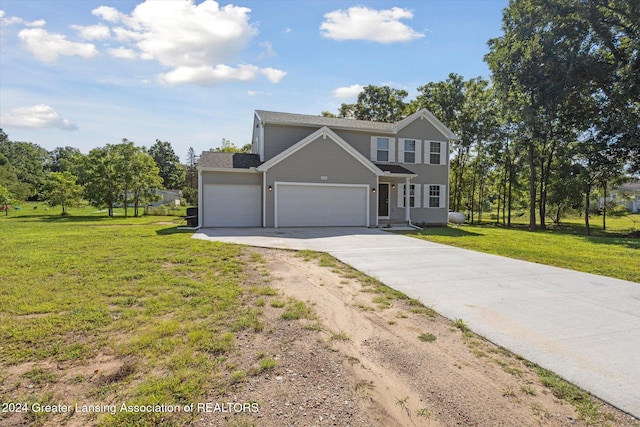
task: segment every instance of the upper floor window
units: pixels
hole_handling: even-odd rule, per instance
[[[416,140],[406,140],[408,139],[404,140],[404,162],[407,163],[416,163]]]
[[[430,141],[429,162],[431,164],[441,164],[442,143],[437,141]]]
[[[390,145],[389,138],[377,137],[377,151],[376,160],[383,162],[388,162],[390,157],[389,154],[390,149]]]

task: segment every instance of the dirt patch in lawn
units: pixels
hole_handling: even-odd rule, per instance
[[[265,249],[249,249],[264,259],[263,268],[270,272],[269,286],[281,293],[263,300],[265,333],[240,335],[237,340],[240,350],[234,362],[246,369],[259,369],[261,361],[270,358],[275,361],[275,366],[249,378],[230,393],[234,402],[255,402],[260,406],[257,412],[231,415],[205,414],[196,421],[198,426],[321,426],[325,425],[374,426],[478,426],[517,425],[525,426],[640,425],[632,418],[602,403],[596,419],[583,420],[572,405],[555,397],[542,383],[533,367],[525,361],[469,332],[464,333],[450,321],[407,299],[390,299],[373,290],[371,284],[363,286],[363,276],[334,260],[304,259],[294,252]],[[312,308],[317,318],[288,321],[282,319],[284,299],[293,297]],[[224,395],[213,392],[207,400],[220,401]]]

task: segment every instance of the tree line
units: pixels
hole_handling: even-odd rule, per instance
[[[52,205],[61,205],[64,213],[67,207],[78,204],[81,198],[96,206],[107,208],[110,217],[116,205],[123,205],[127,217],[131,205],[134,217],[140,214],[140,207],[157,199],[156,189],[181,189],[188,204],[197,204],[197,155],[191,146],[188,151],[186,164],[182,164],[169,142],[158,140],[147,150],[124,138],[120,144],[110,144],[92,149],[86,156],[74,147],[59,147],[50,152],[34,143],[19,141],[11,141],[6,133],[0,129],[0,205],[5,207],[11,203],[32,200],[45,200]]]
[[[510,2],[503,15],[503,35],[488,41],[489,51],[485,57],[492,73],[490,79],[478,78],[467,79],[452,72],[445,81],[429,83],[419,87],[415,99],[407,101],[407,91],[386,86],[366,86],[353,104],[342,104],[336,114],[325,111],[322,115],[376,121],[395,122],[425,107],[460,137],[451,146],[451,210],[468,212],[470,222],[481,221],[484,212],[495,211],[495,221],[510,224],[514,211],[528,212],[529,229],[545,228],[548,220],[559,222],[566,210],[583,211],[587,234],[590,230],[589,218],[594,190],[606,190],[627,177],[640,174],[640,10],[635,3],[624,0],[516,0]]]

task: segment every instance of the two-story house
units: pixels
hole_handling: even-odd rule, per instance
[[[203,152],[198,163],[199,177],[199,226],[206,227],[382,226],[389,223],[441,225],[447,224],[449,184],[449,145],[457,136],[425,108],[398,122],[387,123],[265,111],[255,111],[251,154]]]

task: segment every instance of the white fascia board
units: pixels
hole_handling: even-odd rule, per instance
[[[283,151],[268,161],[257,167],[257,171],[267,171],[267,170],[306,146],[320,137],[325,138],[329,137],[332,140],[375,174],[378,175],[384,175],[384,172],[376,166],[364,156],[356,150],[328,127],[324,126],[306,137],[286,150]]]

